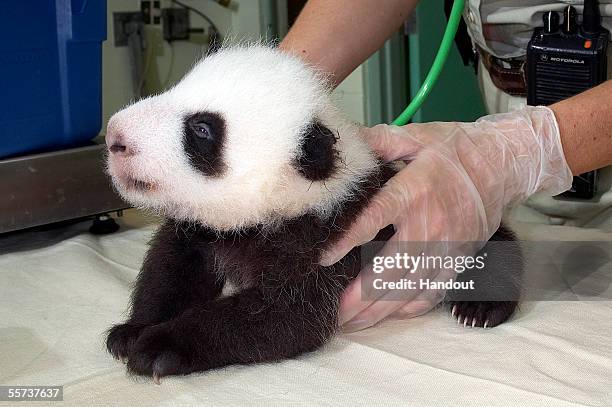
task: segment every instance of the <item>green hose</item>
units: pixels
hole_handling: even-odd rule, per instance
[[[423,103],[430,93],[433,87],[437,81],[446,61],[454,40],[461,18],[464,7],[465,0],[455,0],[451,12],[447,26],[437,54],[427,75],[419,91],[406,108],[392,123],[394,125],[403,125],[407,124],[414,114],[419,110]]]

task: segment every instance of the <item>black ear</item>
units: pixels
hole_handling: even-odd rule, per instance
[[[295,162],[295,165],[299,172],[306,178],[313,181],[319,181],[329,178],[334,172],[336,168],[338,159],[338,153],[334,147],[337,140],[336,136],[331,130],[315,120],[306,129],[302,139],[302,143]]]

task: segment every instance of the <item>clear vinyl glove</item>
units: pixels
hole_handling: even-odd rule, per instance
[[[379,230],[390,224],[394,225],[395,233],[382,250],[383,255],[393,256],[394,247],[400,242],[419,242],[423,255],[455,255],[467,249],[460,242],[486,242],[498,229],[505,208],[522,201],[538,191],[554,195],[569,189],[572,182],[572,174],[563,154],[558,126],[553,112],[548,107],[528,107],[509,113],[486,116],[473,123],[432,123],[401,126],[380,125],[363,130],[363,137],[385,161],[403,160],[408,164],[379,191],[341,239],[323,255],[321,262],[325,266],[335,263],[354,247],[372,240]],[[388,316],[407,318],[421,315],[435,307],[445,296],[444,290],[410,290],[410,294],[399,300],[383,291],[378,298],[363,296],[361,286],[372,269],[370,264],[344,292],[339,313],[339,323],[344,331],[355,331],[369,327]],[[419,270],[412,274],[412,278],[446,281],[456,275],[452,270]],[[472,247],[473,253],[465,253],[472,256],[481,247]]]

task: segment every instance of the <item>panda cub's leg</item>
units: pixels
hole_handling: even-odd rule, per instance
[[[457,319],[458,323],[471,327],[494,327],[508,320],[516,312],[521,291],[522,276],[524,271],[524,264],[520,245],[514,233],[502,224],[478,255],[486,254],[485,268],[481,270],[475,270],[458,274],[457,281],[474,281],[475,290],[468,292],[462,290],[458,292],[447,291],[447,303],[453,317]]]
[[[130,316],[126,322],[112,327],[108,332],[106,343],[108,351],[117,359],[124,359],[128,357],[136,340],[144,328],[173,318],[195,303],[216,298],[222,290],[223,281],[206,269],[206,261],[203,252],[206,242],[198,243],[199,235],[169,220],[160,229],[153,238],[141,270],[137,278],[131,300]]]
[[[306,282],[269,291],[259,287],[248,288],[232,296],[220,298],[212,302],[187,310],[175,319],[144,329],[135,344],[127,362],[128,371],[134,374],[151,376],[159,383],[159,378],[170,375],[180,375],[204,371],[229,365],[279,361],[317,349],[335,333],[341,286],[331,284],[324,289],[319,275],[319,281]]]

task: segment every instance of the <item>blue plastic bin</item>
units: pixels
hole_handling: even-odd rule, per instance
[[[101,126],[102,43],[106,38],[106,0],[0,0],[0,158],[85,144],[97,135]]]

